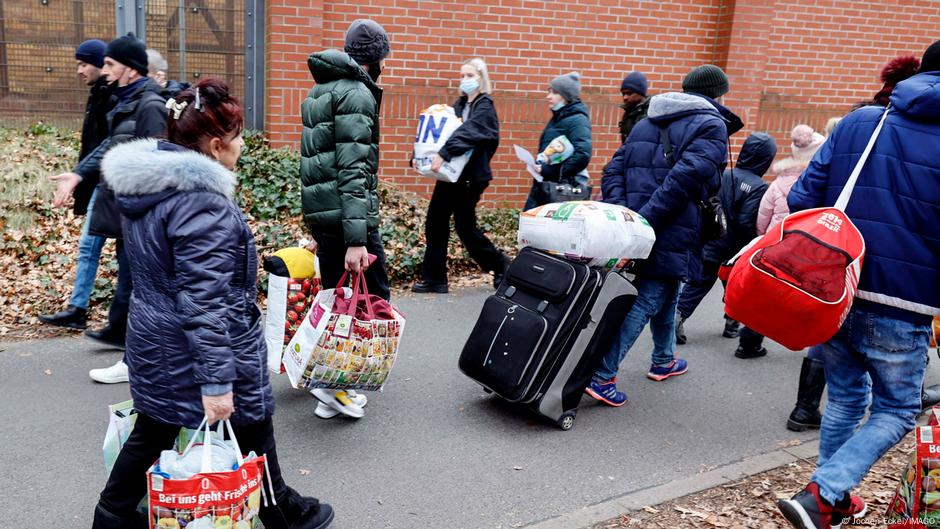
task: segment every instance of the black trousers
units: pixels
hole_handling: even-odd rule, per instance
[[[117,527],[136,528],[142,521],[136,511],[137,504],[147,495],[146,471],[159,458],[161,451],[171,449],[181,427],[161,422],[143,414],[139,414],[132,432],[117,458],[105,488],[100,495],[93,529]],[[289,515],[285,515],[280,499],[287,498],[292,491],[283,480],[276,450],[272,417],[250,425],[233,427],[243,453],[254,451],[267,457],[269,475],[275,498],[279,498],[279,507],[270,502],[268,507],[262,506],[259,514],[266,528],[287,528]],[[117,525],[114,520],[121,520],[124,525]],[[264,480],[264,487],[268,484],[267,476]]]
[[[435,186],[429,206],[425,228],[426,248],[422,269],[422,279],[428,282],[447,283],[447,253],[450,234],[450,219],[453,215],[456,232],[473,260],[486,272],[501,271],[504,266],[504,254],[498,249],[493,244],[478,227],[476,221],[476,207],[484,191],[488,186],[488,182],[477,183],[463,182],[451,183],[438,181]]]
[[[347,247],[341,230],[313,230],[312,235],[318,244],[317,254],[319,259],[321,279],[323,288],[335,288],[345,271],[345,258]],[[365,276],[370,294],[376,295],[386,300],[390,300],[390,286],[386,268],[386,258],[379,230],[370,230],[367,236],[366,248],[369,253],[377,257],[376,261],[367,269]]]
[[[126,332],[129,310],[130,299],[132,291],[132,280],[130,263],[127,248],[124,243],[123,239],[116,239],[116,250],[118,265],[118,279],[112,302],[109,308],[108,319],[110,326],[122,334]]]

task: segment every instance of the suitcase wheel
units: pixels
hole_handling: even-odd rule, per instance
[[[564,414],[558,419],[557,423],[560,428],[565,431],[569,430],[573,427],[576,413],[574,412],[569,412]]]

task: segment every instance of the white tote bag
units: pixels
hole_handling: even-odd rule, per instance
[[[453,107],[447,105],[439,104],[430,107],[421,112],[414,146],[414,154],[415,166],[420,174],[432,177],[438,180],[453,183],[458,181],[472,154],[471,150],[444,163],[438,172],[431,171],[431,164],[433,159],[455,131],[461,126],[462,120],[456,116]]]

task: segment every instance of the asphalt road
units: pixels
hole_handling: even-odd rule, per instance
[[[333,504],[336,510],[335,529],[412,528],[487,529],[519,527],[636,490],[665,483],[776,448],[793,439],[812,439],[814,434],[793,434],[783,427],[794,400],[801,356],[770,343],[767,358],[740,361],[731,355],[737,342],[719,337],[722,325],[719,291],[713,291],[687,325],[690,342],[679,350],[691,365],[687,375],[658,383],[645,379],[651,345],[646,332],[623,364],[619,380],[632,399],[624,408],[610,409],[584,400],[574,428],[568,433],[509,407],[485,393],[456,369],[457,357],[488,291],[471,290],[444,296],[406,297],[397,301],[408,319],[398,362],[384,392],[371,395],[364,420],[320,420],[313,416],[315,401],[304,391],[290,389],[284,376],[275,379],[277,441],[286,479],[294,488]],[[107,405],[128,398],[128,385],[98,386],[87,377],[87,369],[109,365],[121,357],[119,352],[102,350],[83,338],[0,344],[0,386],[3,396],[0,406],[0,509],[3,527],[89,527],[94,504],[106,478],[100,446],[107,424]]]

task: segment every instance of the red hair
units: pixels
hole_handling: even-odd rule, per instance
[[[174,99],[178,105],[186,104],[185,108],[177,114],[171,107],[167,121],[167,137],[170,142],[201,152],[209,140],[220,137],[226,144],[241,132],[243,125],[243,116],[242,109],[237,99],[229,93],[229,89],[226,83],[218,79],[207,78],[199,81],[193,86],[183,91]],[[199,101],[197,106],[197,92]]]

